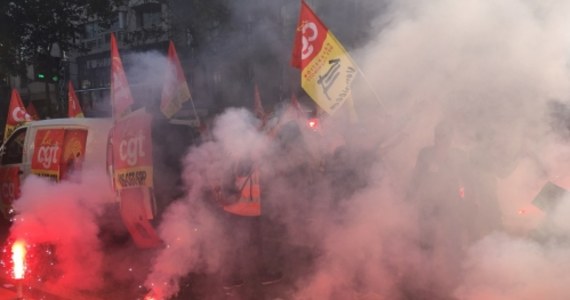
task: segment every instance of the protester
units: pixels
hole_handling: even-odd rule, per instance
[[[266,225],[266,235],[270,237],[268,245],[271,249],[272,265],[288,274],[294,274],[310,268],[319,252],[318,245],[323,244],[318,241],[323,236],[317,229],[321,219],[318,214],[324,214],[327,203],[325,196],[318,192],[325,190],[318,186],[322,181],[317,180],[322,176],[319,163],[312,155],[304,138],[302,130],[297,122],[292,121],[282,125],[276,133],[269,156],[263,160],[268,163],[263,166],[267,179],[265,186],[265,197],[262,203],[264,224]]]
[[[409,191],[409,198],[417,206],[419,213],[419,246],[426,260],[427,269],[421,271],[426,272],[420,278],[428,278],[427,282],[419,282],[416,288],[423,289],[422,293],[430,295],[438,299],[446,299],[453,288],[458,277],[460,262],[462,258],[463,248],[467,242],[468,228],[469,221],[466,220],[471,204],[465,198],[465,193],[469,192],[464,187],[467,168],[465,157],[462,152],[453,147],[453,129],[450,123],[440,122],[434,129],[434,144],[424,148],[419,152]]]

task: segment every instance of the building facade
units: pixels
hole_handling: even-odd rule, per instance
[[[87,115],[94,116],[109,116],[111,110],[109,98],[110,78],[110,33],[115,33],[119,49],[125,68],[128,68],[128,56],[132,53],[155,50],[162,53],[166,53],[169,37],[168,6],[164,1],[152,0],[130,0],[123,6],[118,8],[116,18],[109,28],[103,29],[96,20],[84,24],[85,32],[85,38],[80,41],[81,45],[89,51],[85,52],[76,52],[71,54],[69,68],[69,76],[73,83]],[[133,85],[132,90],[137,88]]]

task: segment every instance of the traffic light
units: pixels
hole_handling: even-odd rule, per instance
[[[48,56],[42,56],[38,58],[37,62],[34,66],[35,79],[41,81],[46,81],[55,82],[59,81],[59,59],[54,57]]]

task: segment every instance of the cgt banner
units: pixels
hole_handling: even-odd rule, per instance
[[[352,82],[357,74],[357,67],[348,53],[342,45],[306,3],[303,0],[295,36],[291,64],[301,70],[301,85],[310,97],[328,114],[332,114],[346,101],[350,101],[352,94]]]
[[[88,131],[83,129],[66,129],[65,134],[62,160],[62,164],[60,170],[60,177],[64,179],[71,179],[71,176],[79,176],[74,172],[80,171],[83,163],[85,154],[86,146],[87,135]]]
[[[81,129],[70,129],[54,128],[52,129],[40,129],[37,131],[34,143],[34,152],[32,160],[31,169],[32,174],[44,177],[48,177],[56,182],[69,177],[70,174],[81,169],[81,165],[84,158],[86,145],[87,134],[87,130]]]
[[[65,137],[65,130],[60,128],[56,129],[40,129],[37,131],[34,143],[34,152],[31,165],[31,173],[40,176],[49,178],[55,181],[59,181],[60,177],[61,162],[63,145]]]
[[[116,190],[143,186],[151,188],[153,184],[152,148],[151,131],[151,126],[152,116],[142,109],[132,113],[117,121],[112,133],[112,153],[114,173],[113,179]]]

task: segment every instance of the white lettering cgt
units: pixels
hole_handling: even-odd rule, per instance
[[[308,58],[313,52],[314,50],[314,46],[310,43],[316,40],[318,36],[318,29],[315,23],[311,22],[306,22],[302,27],[302,49],[301,56],[302,60],[304,60]]]
[[[126,161],[129,166],[133,166],[137,164],[139,158],[145,157],[145,153],[143,147],[145,137],[140,130],[137,135],[125,140],[121,140],[119,147],[119,153],[121,161]]]
[[[12,112],[12,118],[17,122],[28,122],[32,120],[32,118],[25,110],[20,107],[16,107]]]
[[[49,169],[52,165],[53,164],[58,164],[58,159],[59,155],[60,147],[58,143],[55,144],[50,146],[40,146],[39,150],[38,151],[37,159],[45,169]]]

